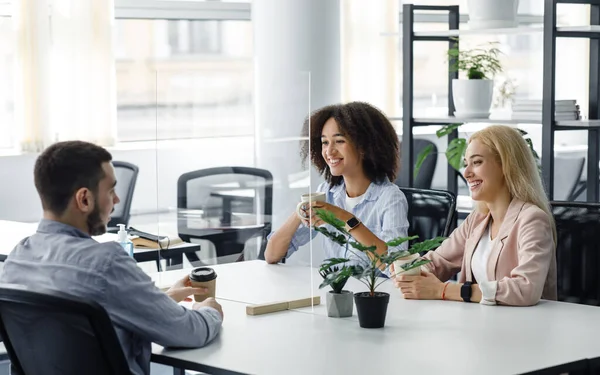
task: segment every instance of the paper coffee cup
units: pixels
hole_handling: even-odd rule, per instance
[[[205,267],[200,267],[192,270],[189,277],[192,287],[203,287],[208,289],[207,294],[201,295],[194,295],[195,302],[203,302],[207,297],[216,297],[216,281],[217,275],[213,268]]]
[[[410,263],[421,256],[417,253],[401,258],[397,259],[394,263],[394,272],[396,276],[420,276],[421,272],[421,267],[419,266],[407,271],[405,271],[400,267],[406,263]]]
[[[304,203],[311,202],[321,201],[324,202],[326,201],[326,194],[322,192],[317,192],[313,193],[301,194],[301,202],[297,205],[296,210],[297,215],[302,219],[305,220],[308,219],[302,215],[302,211],[301,208]]]

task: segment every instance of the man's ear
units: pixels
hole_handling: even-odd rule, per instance
[[[75,204],[78,209],[83,212],[87,213],[91,212],[94,208],[94,197],[92,192],[87,188],[81,188],[76,191],[74,199],[75,199]]]

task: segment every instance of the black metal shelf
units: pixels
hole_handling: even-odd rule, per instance
[[[459,6],[431,6],[408,4],[403,4],[402,17],[403,79],[403,100],[402,135],[401,152],[403,156],[401,160],[400,181],[402,186],[413,187],[413,168],[414,164],[413,149],[413,127],[422,124],[416,122],[413,116],[414,93],[413,89],[414,43],[418,41],[426,42],[431,41],[441,41],[448,42],[448,48],[458,47],[458,41],[453,39],[448,35],[416,36],[414,30],[414,23],[415,11],[422,10],[448,12],[448,30],[459,30]],[[458,72],[450,73],[450,67],[454,62],[451,58],[448,62],[448,77],[447,81],[448,93],[448,116],[453,115],[454,109],[451,86],[453,78],[458,78]],[[447,175],[447,189],[456,194],[458,190],[457,172],[448,164]],[[448,142],[458,137],[458,131],[454,130],[447,137]]]
[[[600,200],[599,177],[600,173],[598,166],[600,159],[600,20],[600,0],[544,0],[543,71],[542,141],[542,175],[549,197],[553,199],[554,175],[554,141],[555,131],[576,130],[588,130],[587,171],[587,200],[596,202]],[[558,37],[590,38],[589,69],[589,119],[576,121],[555,121],[556,65],[556,41]],[[590,5],[590,26],[557,27],[557,6],[559,4],[585,4]]]
[[[558,130],[562,131],[569,130],[581,130],[600,129],[600,120],[574,120],[570,121],[556,121],[554,126],[554,130]]]
[[[599,174],[598,164],[600,160],[600,0],[544,0],[543,45],[543,101],[541,120],[499,119],[469,119],[453,117],[454,109],[451,84],[453,79],[459,77],[457,72],[452,73],[448,69],[448,117],[414,117],[414,95],[413,88],[414,42],[440,41],[449,42],[449,48],[458,47],[458,40],[451,39],[460,34],[459,25],[459,6],[423,6],[404,3],[402,14],[403,82],[403,117],[390,120],[402,120],[402,161],[400,179],[402,186],[413,186],[413,173],[414,159],[412,154],[413,140],[413,128],[419,126],[442,125],[465,122],[499,123],[512,124],[526,123],[531,124],[542,124],[542,175],[549,197],[553,199],[554,173],[554,131],[588,130],[587,173],[587,201],[600,201]],[[590,38],[589,103],[589,120],[555,121],[556,43],[557,37]],[[556,27],[556,8],[558,3],[565,4],[586,4],[591,6],[590,26],[578,26]],[[448,12],[448,30],[439,32],[414,32],[414,18],[416,10],[443,11]],[[447,190],[457,193],[456,171],[448,165]],[[447,137],[448,143],[459,135],[456,129]],[[534,28],[525,30],[530,33],[539,31]],[[449,69],[454,61],[448,61]]]
[[[586,38],[595,39],[600,38],[600,26],[592,25],[587,26],[579,26],[557,27],[556,30],[556,37],[577,38]]]
[[[574,4],[593,5],[600,5],[600,0],[558,0],[555,2],[562,4]]]

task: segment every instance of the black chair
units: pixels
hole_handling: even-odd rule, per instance
[[[96,302],[72,297],[62,293],[37,288],[33,291],[23,286],[11,284],[0,284],[0,331],[13,368],[19,375],[71,375],[88,374],[92,375],[121,374],[132,374],[111,321],[106,311]]]
[[[181,239],[188,242],[193,238],[207,240],[214,243],[218,262],[220,257],[239,254],[237,261],[243,260],[243,252],[246,241],[252,238],[261,237],[264,244],[271,227],[273,192],[273,176],[268,170],[248,167],[218,167],[185,173],[179,178],[177,187],[178,195],[178,232]],[[185,254],[191,262],[198,260],[196,254]]]
[[[108,232],[115,233],[118,231],[118,224],[125,224],[127,228],[130,218],[130,211],[139,169],[136,165],[130,163],[119,161],[113,161],[112,163],[115,169],[117,184],[115,190],[121,201],[114,207],[114,211],[111,215],[111,219],[108,225]]]
[[[432,190],[400,187],[406,197],[408,204],[409,235],[419,235],[418,242],[440,236],[447,237],[456,228],[456,196],[451,192],[440,190]]]
[[[600,203],[568,202],[560,202],[552,201],[551,205],[557,228],[557,276],[558,300],[563,301],[589,305],[600,306],[600,251],[600,242],[598,236],[600,232]]]
[[[413,187],[421,189],[430,189],[432,184],[433,177],[436,167],[438,150],[434,142],[423,139],[413,139],[413,159],[416,164],[419,153],[428,146],[432,146],[432,150],[428,156],[427,156],[422,164],[418,174],[413,182]],[[395,182],[398,185],[400,185],[400,177],[398,177]],[[399,169],[401,164],[399,161]]]

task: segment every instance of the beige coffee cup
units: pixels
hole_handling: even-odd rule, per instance
[[[189,277],[192,287],[203,287],[208,289],[207,293],[202,295],[194,295],[195,302],[203,302],[207,297],[216,297],[216,281],[217,275],[213,268],[205,267],[200,267],[192,270]]]
[[[394,271],[396,276],[420,276],[421,272],[421,267],[416,267],[405,272],[401,267],[403,265],[411,262],[420,257],[420,253],[416,253],[396,260],[394,263]]]
[[[303,212],[301,208],[303,204],[307,203],[320,201],[325,202],[326,200],[326,194],[322,192],[317,192],[313,193],[301,194],[301,202],[297,205],[296,210],[297,215],[300,219],[304,220],[309,219],[302,215]]]

